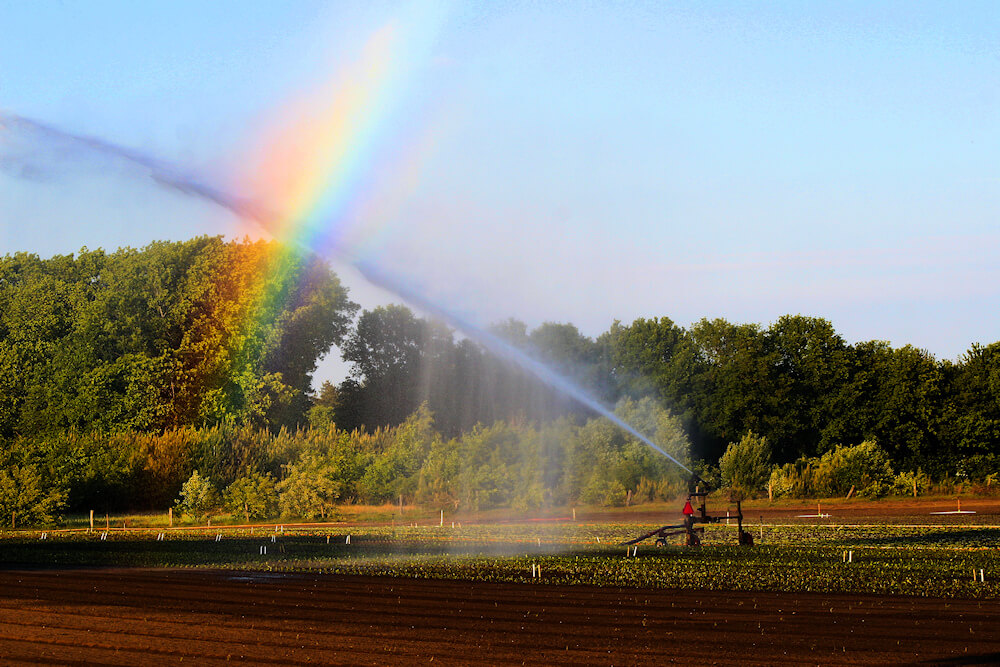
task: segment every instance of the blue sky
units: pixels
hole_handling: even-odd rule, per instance
[[[450,3],[433,49],[442,131],[378,258],[443,302],[483,323],[514,316],[534,325],[546,320],[575,322],[587,335],[601,334],[613,321],[665,315],[685,326],[705,316],[766,325],[786,312],[825,317],[850,341],[879,339],[926,348],[940,358],[957,358],[973,343],[1000,340],[1000,9],[998,3],[523,3]],[[0,2],[0,109],[137,148],[223,181],[254,140],[262,118],[354,57],[374,29],[414,9],[398,3],[222,2]],[[228,214],[124,175],[65,168],[31,180],[0,170],[0,253],[28,250],[46,256],[90,247],[140,246],[153,240],[243,232]],[[341,268],[355,298],[367,307],[393,300]],[[318,377],[337,379],[343,367],[328,361]]]

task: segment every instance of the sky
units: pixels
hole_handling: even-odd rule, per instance
[[[685,327],[705,317],[767,325],[786,313],[827,318],[849,343],[874,339],[926,349],[941,359],[957,359],[973,344],[1000,341],[1000,4],[994,2],[428,3],[360,2],[68,2],[0,0],[0,110],[135,149],[252,198],[256,193],[246,165],[266,163],[272,156],[261,148],[277,123],[295,124],[293,109],[357,62],[387,24],[417,35],[422,48],[397,55],[408,73],[388,103],[396,106],[368,139],[389,153],[418,145],[420,155],[404,165],[370,161],[351,168],[406,183],[379,212],[377,226],[361,227],[365,257],[476,323],[518,318],[535,327],[544,321],[571,322],[593,337],[618,320],[665,316]],[[39,170],[0,158],[0,255],[26,250],[45,257],[99,247],[110,249],[212,233],[235,238],[265,234],[224,210],[107,166],[59,164],[59,156],[46,155]],[[349,265],[333,263],[356,301],[366,308],[400,300],[367,284]],[[343,378],[345,368],[334,349],[317,372],[316,381]],[[361,176],[337,189],[349,200],[362,198]]]

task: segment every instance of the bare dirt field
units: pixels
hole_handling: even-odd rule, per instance
[[[245,662],[279,664],[610,664],[957,664],[1000,664],[1000,606],[997,602],[847,595],[710,592],[503,584],[318,575],[278,575],[202,570],[116,570],[0,571],[0,663],[155,664]]]

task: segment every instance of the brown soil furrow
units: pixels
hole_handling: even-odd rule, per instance
[[[22,662],[36,659],[141,664],[195,660],[206,664],[227,659],[261,663],[394,664],[422,662],[516,664],[631,664],[674,661],[684,664],[818,664],[894,663],[953,658],[956,664],[990,663],[1000,659],[1000,610],[988,602],[868,596],[673,591],[310,575],[271,578],[242,573],[178,570],[104,570],[98,571],[0,572],[0,658]]]

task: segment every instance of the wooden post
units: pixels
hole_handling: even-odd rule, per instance
[[[443,508],[440,513],[440,522],[439,526],[442,527],[443,527],[443,520],[444,522],[443,513]]]
[[[773,501],[773,482],[769,481],[768,486],[768,491],[769,501]]]
[[[572,516],[574,521],[576,521],[576,510],[575,506],[572,510]]]
[[[90,511],[89,519],[90,531],[93,532],[94,528],[94,511],[92,508]]]
[[[168,511],[169,526],[172,527],[173,525],[173,510],[171,506]]]
[[[848,499],[849,499],[853,496],[856,489],[856,485],[852,485],[846,497]]]
[[[913,497],[916,498],[918,493],[917,481],[914,478],[913,485]]]
[[[399,496],[399,513],[401,517],[403,513],[403,497],[401,493]]]
[[[109,514],[106,513],[106,531],[109,531],[110,529],[110,525]]]

